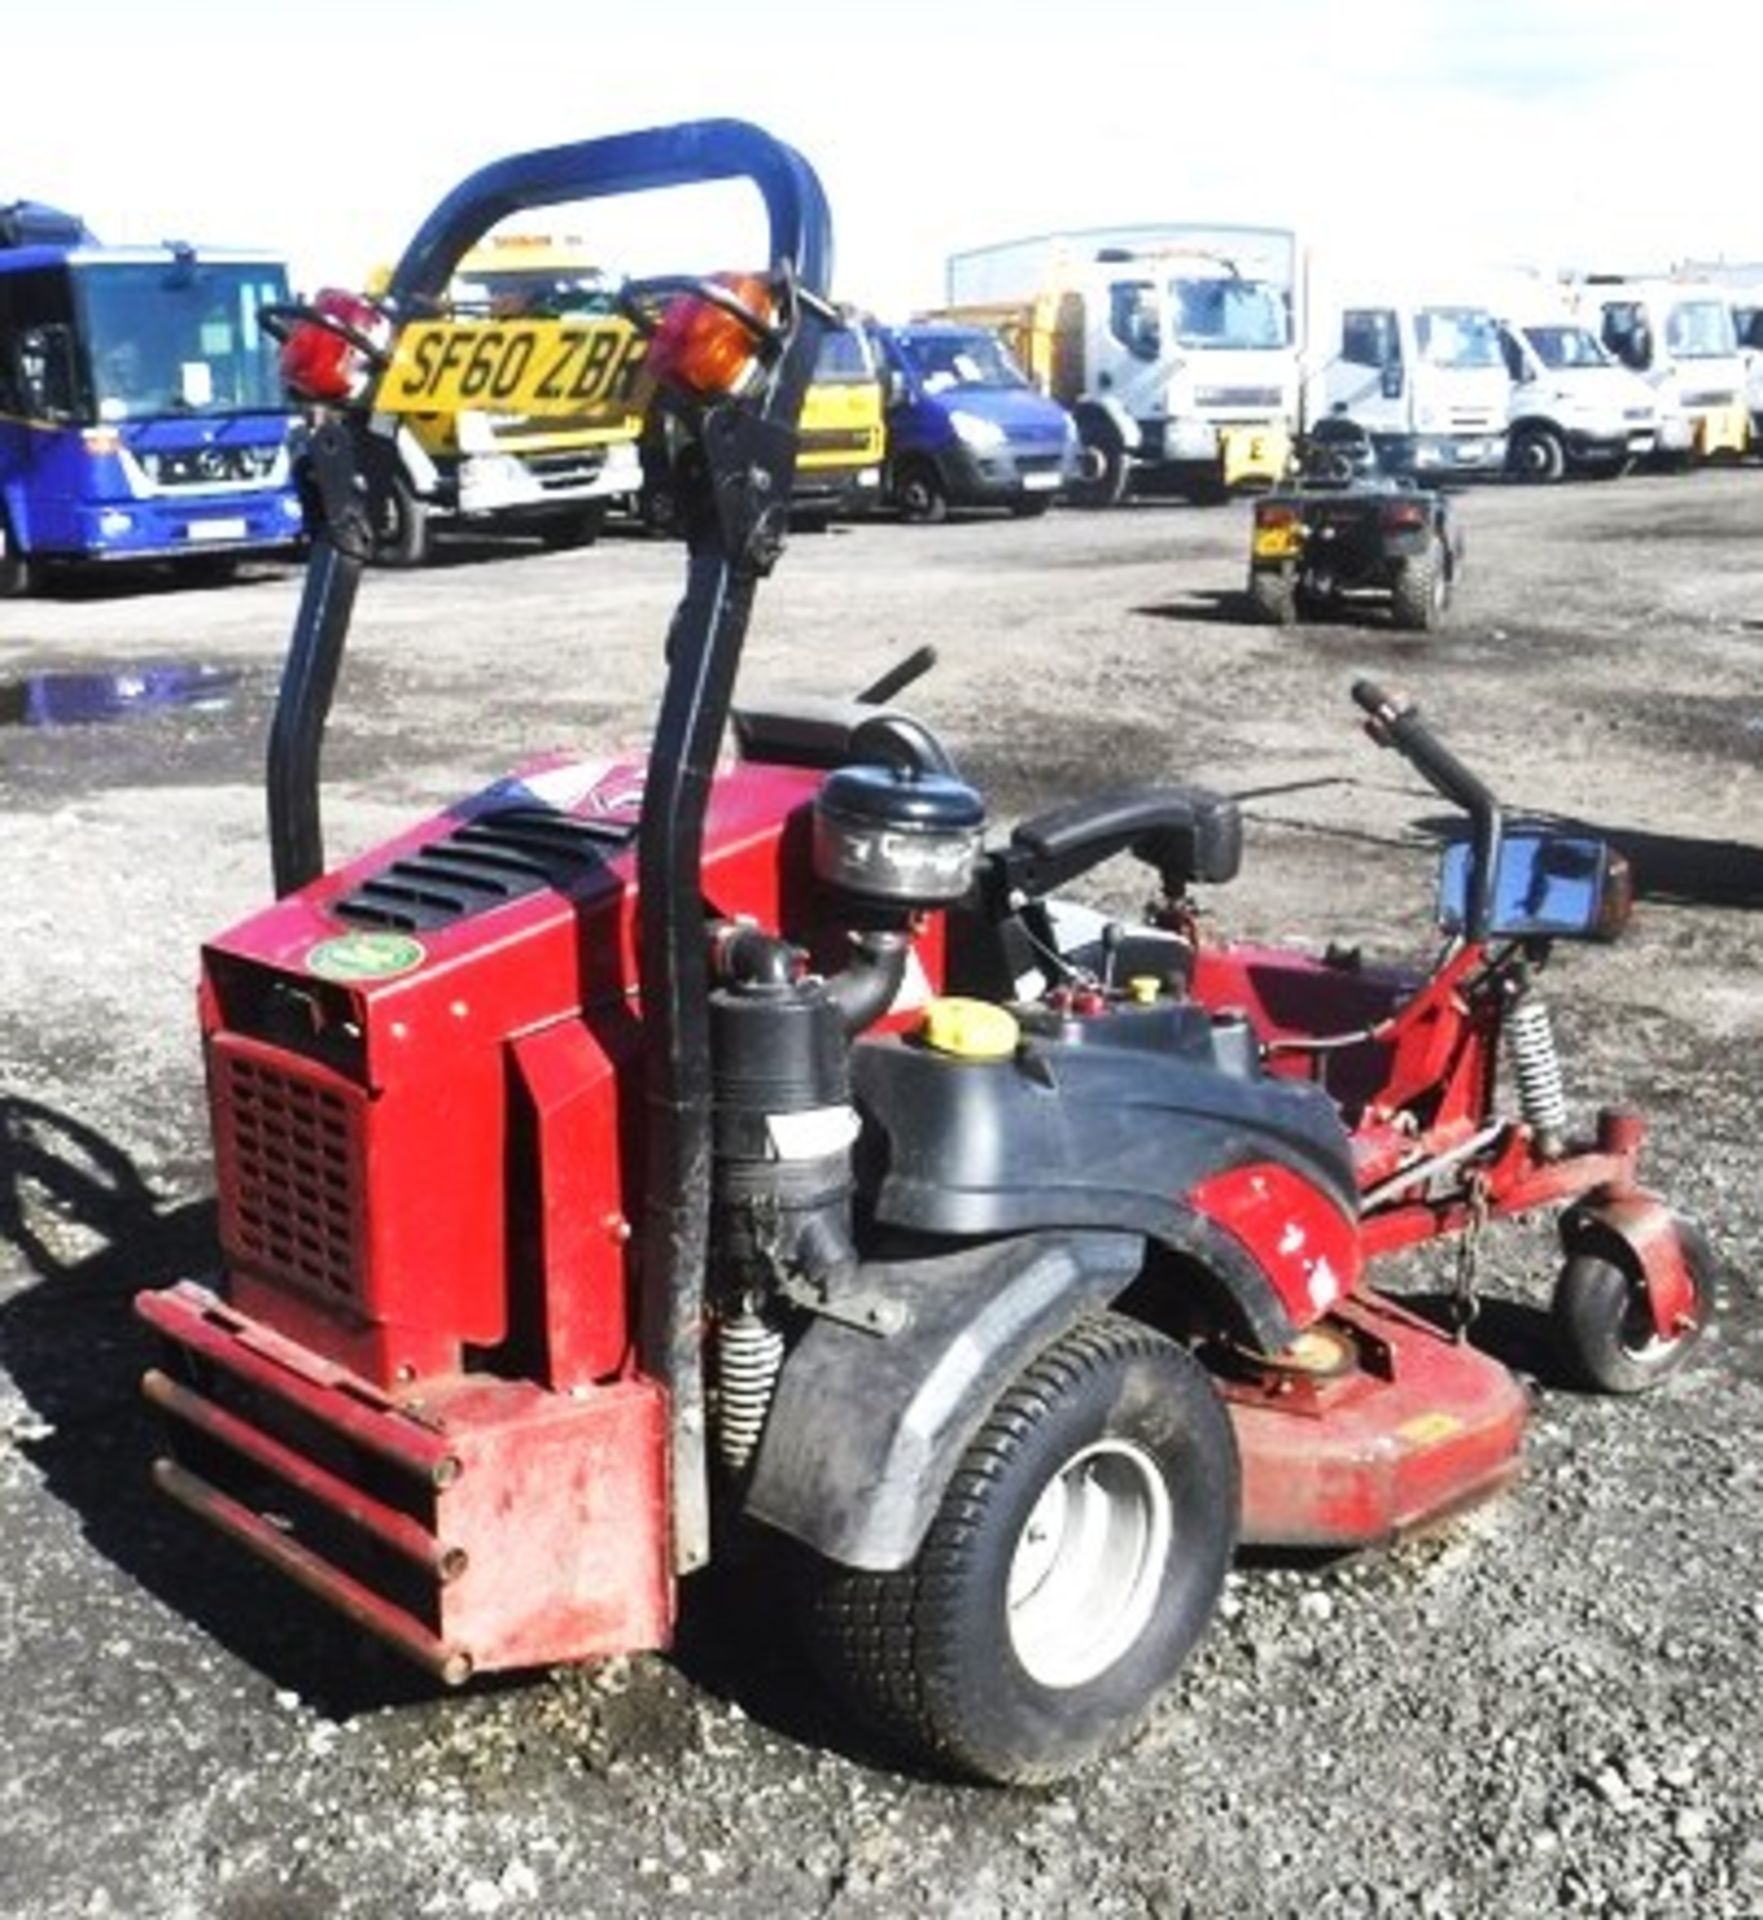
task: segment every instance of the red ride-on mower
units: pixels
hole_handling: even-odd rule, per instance
[[[1639,1123],[1607,1115],[1590,1146],[1565,1142],[1557,1066],[1531,979],[1550,940],[1602,926],[1618,875],[1596,842],[1505,832],[1494,802],[1401,705],[1361,689],[1375,729],[1472,814],[1473,840],[1447,864],[1450,942],[1421,980],[1196,939],[1189,887],[1232,877],[1241,841],[1234,804],[1188,787],[1131,790],[1056,810],[987,849],[982,804],[928,728],[889,704],[905,676],[852,703],[784,703],[734,714],[738,759],[720,761],[754,589],[782,546],[799,407],[824,317],[830,241],[818,185],[802,159],[751,128],[722,121],[513,157],[464,182],[417,233],[379,311],[334,301],[293,317],[286,360],[315,399],[313,551],[271,739],[270,821],[278,901],[204,949],[201,995],[224,1274],[140,1297],[165,1356],[145,1381],[170,1435],[162,1489],[441,1679],[666,1646],[681,1575],[731,1554],[788,1588],[834,1687],[926,1763],[1004,1782],[1054,1779],[1126,1737],[1206,1626],[1238,1538],[1335,1546],[1377,1541],[1489,1491],[1514,1469],[1525,1398],[1506,1371],[1369,1286],[1372,1256],[1566,1201],[1560,1319],[1581,1371],[1617,1391],[1659,1379],[1686,1351],[1705,1310],[1696,1239],[1633,1183]],[[337,871],[324,871],[316,787],[322,727],[389,476],[385,389],[413,364],[578,350],[547,321],[488,343],[471,322],[426,322],[458,258],[490,224],[532,205],[727,176],[755,184],[771,222],[764,274],[633,287],[651,380],[697,454],[682,504],[690,558],[650,754],[633,766],[562,753],[492,785]],[[1128,850],[1159,876],[1151,925],[1073,944],[1057,889]],[[1516,1068],[1516,1110],[1493,1103],[1502,1035]]]

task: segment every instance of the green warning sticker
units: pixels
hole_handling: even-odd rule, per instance
[[[311,949],[304,959],[307,971],[328,979],[353,981],[389,978],[413,970],[425,960],[427,951],[418,940],[403,934],[377,931],[357,931],[323,941]]]

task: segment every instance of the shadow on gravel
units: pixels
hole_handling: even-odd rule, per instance
[[[1389,643],[1410,658],[1417,643],[1439,638],[1396,628],[1387,608],[1372,601],[1359,606],[1337,605],[1322,606],[1287,628],[1262,618],[1249,597],[1239,590],[1197,589],[1186,592],[1178,599],[1136,606],[1129,610],[1135,615],[1180,623],[1247,626],[1259,629],[1272,636],[1332,636],[1345,633],[1364,641]]]
[[[214,1262],[215,1210],[209,1201],[165,1205],[129,1158],[102,1131],[71,1115],[23,1098],[0,1096],[0,1238],[37,1280],[0,1301],[0,1360],[38,1423],[16,1446],[41,1474],[47,1490],[74,1511],[91,1546],[166,1606],[282,1688],[292,1689],[333,1719],[432,1693],[425,1679],[181,1513],[152,1489],[147,1472],[160,1440],[137,1385],[152,1357],[150,1335],[130,1310],[134,1293],[208,1271]],[[56,1246],[64,1232],[70,1244],[96,1249],[69,1257]]]
[[[803,1576],[786,1548],[743,1566],[705,1570],[681,1584],[682,1608],[671,1660],[697,1690],[738,1706],[747,1719],[786,1740],[810,1750],[836,1752],[858,1765],[898,1775],[911,1769],[898,1753],[870,1733],[833,1697],[810,1665],[795,1614],[796,1584]]]
[[[1135,615],[1177,622],[1238,625],[1266,627],[1268,623],[1260,619],[1246,595],[1236,591],[1212,590],[1191,590],[1177,600],[1136,606],[1129,610]]]
[[[196,561],[178,564],[118,563],[70,568],[48,567],[33,588],[32,598],[51,603],[76,604],[108,603],[186,593],[206,593],[263,586],[289,579],[300,570],[300,561],[242,561],[234,572],[218,566],[204,572]]]
[[[1568,1390],[1573,1384],[1562,1371],[1548,1310],[1530,1303],[1497,1296],[1481,1296],[1467,1342],[1517,1374],[1533,1379],[1545,1388]],[[1401,1305],[1447,1332],[1455,1327],[1455,1298],[1450,1293],[1423,1292],[1401,1295]]]

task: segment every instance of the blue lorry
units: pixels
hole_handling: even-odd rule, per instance
[[[1022,518],[1043,513],[1076,475],[1080,448],[1076,427],[1066,409],[1034,388],[997,335],[981,327],[940,321],[875,328],[888,384],[886,489],[891,504],[907,521],[940,522],[952,507],[1001,507]]]
[[[285,263],[267,255],[200,250],[182,243],[143,247],[102,247],[78,218],[34,202],[0,207],[0,598],[27,593],[56,564],[170,559],[203,579],[225,578],[243,557],[288,551],[302,539],[303,515],[291,468],[291,415],[282,396],[275,347],[260,325],[262,311],[289,299]]]

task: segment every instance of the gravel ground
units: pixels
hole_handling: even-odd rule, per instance
[[[1643,1402],[1584,1399],[1553,1388],[1528,1336],[1555,1262],[1546,1227],[1499,1228],[1488,1246],[1489,1341],[1540,1381],[1524,1476],[1501,1500],[1392,1552],[1332,1563],[1245,1558],[1200,1653],[1130,1749],[1060,1789],[1023,1795],[914,1779],[854,1741],[801,1671],[762,1591],[700,1575],[675,1652],[441,1695],[149,1496],[131,1291],[206,1266],[213,1224],[191,991],[197,942],[263,898],[262,736],[298,581],[270,568],[223,592],[110,580],[0,610],[0,678],[197,660],[237,674],[224,705],[65,728],[0,727],[0,1539],[0,1912],[37,1916],[617,1915],[1282,1916],[1763,1916],[1763,1449],[1758,914],[1763,908],[1763,473],[1742,470],[1463,498],[1470,567],[1453,627],[1421,642],[1367,621],[1276,632],[1239,617],[1247,512],[1156,506],[919,530],[883,524],[796,541],[761,601],[744,686],[847,692],[926,639],[943,661],[910,702],[942,731],[1000,819],[1115,781],[1176,776],[1252,793],[1244,874],[1211,901],[1221,929],[1402,956],[1424,945],[1436,800],[1357,732],[1345,689],[1358,672],[1401,683],[1509,803],[1598,823],[1631,851],[1644,900],[1625,943],[1563,951],[1550,978],[1576,1112],[1622,1097],[1651,1116],[1651,1182],[1708,1225],[1720,1263],[1719,1326],[1681,1376]],[[576,555],[459,547],[423,574],[375,576],[364,594],[325,767],[333,857],[549,745],[641,742],[679,560],[665,545],[613,539]]]

